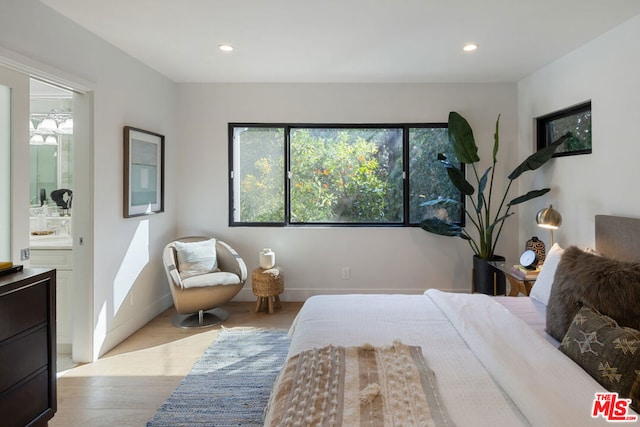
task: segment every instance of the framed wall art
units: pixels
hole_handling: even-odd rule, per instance
[[[559,138],[567,132],[571,132],[572,137],[564,143],[558,147],[553,156],[556,157],[583,154],[589,154],[592,152],[591,109],[591,100],[577,105],[536,118],[536,144],[538,150],[548,145]]]
[[[128,126],[124,126],[124,207],[123,214],[125,218],[164,212],[164,135],[159,134]]]

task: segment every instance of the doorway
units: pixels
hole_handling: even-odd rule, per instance
[[[73,307],[72,303],[74,258],[73,253],[73,204],[74,182],[73,150],[76,143],[74,136],[74,115],[73,92],[63,88],[31,78],[30,82],[29,195],[29,231],[30,263],[31,267],[56,268],[56,337],[57,351],[62,360],[71,360],[73,331]]]
[[[29,196],[30,146],[30,77],[56,85],[72,92],[74,111],[73,138],[78,142],[73,151],[73,173],[74,177],[72,239],[73,267],[71,279],[73,286],[71,298],[72,342],[72,357],[75,362],[93,362],[97,356],[93,346],[93,208],[93,94],[91,84],[60,72],[60,79],[51,74],[52,70],[44,65],[39,69],[34,65],[23,65],[15,60],[0,56],[0,85],[10,88],[10,136],[9,147],[3,146],[4,152],[9,151],[10,165],[9,183],[0,187],[0,200],[10,199],[9,208],[4,210],[0,216],[0,229],[9,227],[9,242],[0,242],[10,248],[10,260],[15,264],[22,264],[26,267],[30,266],[28,255],[30,248],[30,213],[25,210],[30,204]],[[45,73],[40,69],[50,69]],[[6,187],[11,189],[6,195]],[[25,63],[34,64],[33,60]],[[15,53],[12,57],[19,58]]]
[[[49,174],[49,178],[44,177],[26,185],[25,191],[29,191],[29,243],[31,250],[31,266],[44,265],[57,268],[58,288],[58,350],[68,355],[75,362],[90,362],[94,360],[93,337],[93,203],[93,146],[92,129],[93,93],[85,89],[77,89],[68,84],[61,85],[31,77],[30,82],[31,121],[33,126],[29,141],[35,136],[42,135],[46,147],[48,136],[56,137],[56,141],[49,139],[51,153],[44,152],[44,172]],[[55,124],[55,129],[52,122],[38,133],[38,125],[50,118]],[[32,159],[29,153],[29,171],[32,169]],[[40,240],[40,248],[33,245],[36,239]],[[44,232],[34,236],[31,230]],[[46,219],[42,221],[38,215],[44,215]],[[49,245],[41,245],[49,239]],[[47,158],[48,153],[55,159]],[[29,143],[29,152],[33,146]],[[35,142],[40,143],[40,137]]]

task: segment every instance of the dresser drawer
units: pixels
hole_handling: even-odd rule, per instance
[[[18,387],[9,390],[8,392],[0,394],[0,418],[4,427],[18,427],[24,426],[39,418],[42,419],[45,414],[52,411],[51,407],[48,377],[49,372],[45,369],[23,383]]]
[[[40,282],[15,291],[0,295],[0,341],[4,340],[25,330],[47,321],[48,311],[48,291],[47,286],[49,282],[45,281]]]
[[[26,335],[22,335],[14,339],[7,340],[7,342],[0,344],[0,392],[4,391],[22,379],[33,373],[47,364],[48,360],[48,352],[47,327],[43,326]]]

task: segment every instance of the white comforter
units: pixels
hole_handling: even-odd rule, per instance
[[[605,391],[599,384],[539,334],[493,299],[484,295],[452,294],[430,289],[423,295],[360,295],[316,296],[308,299],[291,328],[292,344],[289,352],[290,356],[309,349],[327,345],[356,346],[368,343],[375,346],[391,344],[396,339],[405,344],[421,346],[427,363],[435,373],[442,398],[456,426],[578,426],[607,424],[603,418],[592,419],[591,412],[595,393]]]

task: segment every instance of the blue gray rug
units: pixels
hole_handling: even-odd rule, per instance
[[[284,364],[290,341],[286,331],[282,330],[238,330],[226,329],[219,332],[217,339],[205,352],[202,357],[151,419],[147,422],[147,427],[186,427],[263,426],[263,414],[276,378]]]

